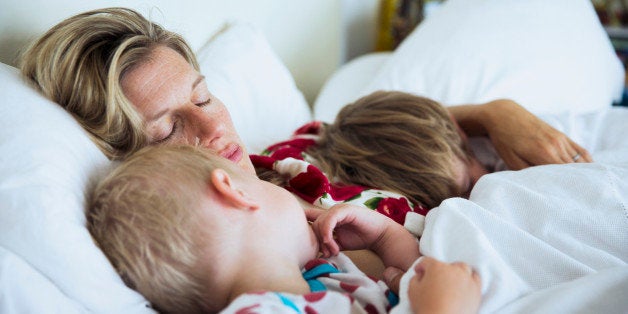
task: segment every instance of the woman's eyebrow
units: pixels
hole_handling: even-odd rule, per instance
[[[197,86],[198,85],[205,79],[205,76],[203,75],[199,75],[199,76],[194,82],[192,85],[192,90],[194,90]]]
[[[169,108],[165,108],[156,113],[147,120],[147,122],[151,122],[151,123],[157,120],[167,113],[169,110]]]
[[[150,122],[158,120],[170,110],[170,108],[164,108],[164,109],[156,113],[147,120]],[[193,84],[192,82],[192,90],[194,90],[204,79],[205,81],[205,76],[203,75],[199,75],[194,82]]]
[[[164,109],[156,113],[148,119],[148,122],[152,122],[157,120],[160,118],[170,110],[169,108],[164,108]],[[199,75],[196,80],[195,80],[191,86],[191,90],[194,90],[205,78],[205,76],[201,75]]]

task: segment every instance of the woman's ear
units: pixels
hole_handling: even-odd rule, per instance
[[[212,171],[210,177],[211,184],[213,185],[221,199],[226,202],[237,208],[243,209],[254,210],[258,209],[259,205],[253,200],[248,197],[245,192],[237,188],[234,184],[229,174],[225,170],[217,168]]]

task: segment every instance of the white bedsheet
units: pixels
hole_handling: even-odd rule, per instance
[[[420,243],[422,253],[448,262],[464,261],[472,265],[481,275],[483,298],[480,312],[527,313],[575,312],[582,313],[626,313],[628,309],[628,185],[628,162],[538,166],[519,171],[506,171],[485,176],[478,182],[469,200],[457,198],[447,200],[428,214],[424,233]],[[407,304],[403,304],[396,310],[402,312]],[[405,282],[411,276],[410,272],[404,276]]]

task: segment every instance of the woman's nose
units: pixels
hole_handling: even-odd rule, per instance
[[[225,135],[225,123],[219,118],[203,110],[203,108],[195,106],[189,113],[190,134],[187,135],[188,141],[190,143],[204,147],[210,148],[219,148],[220,140]]]

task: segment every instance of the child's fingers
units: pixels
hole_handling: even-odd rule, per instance
[[[478,272],[477,271],[473,271],[472,276],[472,280],[477,284],[480,286],[481,286],[481,278]]]
[[[332,242],[326,243],[329,251],[330,256],[334,256],[338,255],[340,251],[340,247],[339,246],[335,240],[330,241]]]
[[[319,250],[323,255],[325,257],[329,257],[329,253],[326,247],[324,237],[320,230],[320,224],[318,220],[311,223],[311,227],[316,237],[319,244]]]
[[[304,209],[306,217],[308,221],[314,221],[325,212],[325,210],[318,208],[310,207],[308,207]]]
[[[450,263],[442,262],[428,257],[424,257],[414,268],[417,274],[410,279],[408,289],[408,295],[412,309],[415,313],[432,312],[437,308],[439,312],[450,313],[477,313],[481,299],[481,284],[479,281],[479,276],[470,266],[465,263],[459,262]]]
[[[321,252],[323,255],[323,257],[330,257],[330,253],[329,250],[326,245],[322,245],[321,248]]]
[[[454,262],[449,264],[442,262],[430,257],[425,256],[415,267],[415,271],[417,274],[417,279],[420,280],[423,275],[431,269],[435,269],[438,267],[454,267],[460,270],[463,274],[467,275],[472,278],[476,282],[481,282],[480,277],[478,273],[469,265],[463,262]]]
[[[414,269],[417,274],[420,273],[418,272],[424,273],[426,269],[430,268],[433,265],[439,263],[439,261],[431,257],[427,256],[423,256],[423,257],[419,263],[415,265]]]
[[[329,215],[325,215],[319,217],[311,226],[314,233],[317,238],[320,245],[320,250],[324,257],[328,257],[332,256],[337,255],[340,250],[338,245],[335,240],[333,232],[334,231],[335,221],[334,217],[330,217]]]
[[[415,276],[412,278],[418,282],[419,281],[424,277],[426,270],[426,268],[430,267],[430,264],[433,262],[425,259],[432,259],[429,257],[424,256],[421,261],[417,264],[414,266]]]
[[[317,225],[320,238],[323,242],[327,243],[333,240],[333,232],[335,228],[336,224],[335,218],[330,215],[326,215],[317,220],[315,223]]]
[[[474,272],[474,270],[467,264],[463,262],[455,262],[451,264],[461,269],[470,276],[472,276]]]
[[[323,235],[322,242],[324,246],[328,249],[330,255],[333,256],[337,255],[340,251],[341,249],[339,244],[336,240],[334,234],[334,229],[335,223],[331,222],[328,224],[323,225],[323,230],[322,228]]]
[[[312,225],[314,231],[318,238],[321,245],[321,250],[324,256],[335,256],[343,249],[336,239],[334,234],[335,229],[343,225],[347,224],[351,217],[352,208],[344,204],[340,204],[334,206],[328,210],[321,210],[324,214],[319,213],[317,209],[313,209],[310,214],[306,211],[306,215],[311,215],[317,217],[315,221]]]
[[[319,242],[320,244],[320,250],[324,257],[328,257],[337,255],[339,253],[340,249],[338,245],[335,241],[330,241],[332,242]]]

